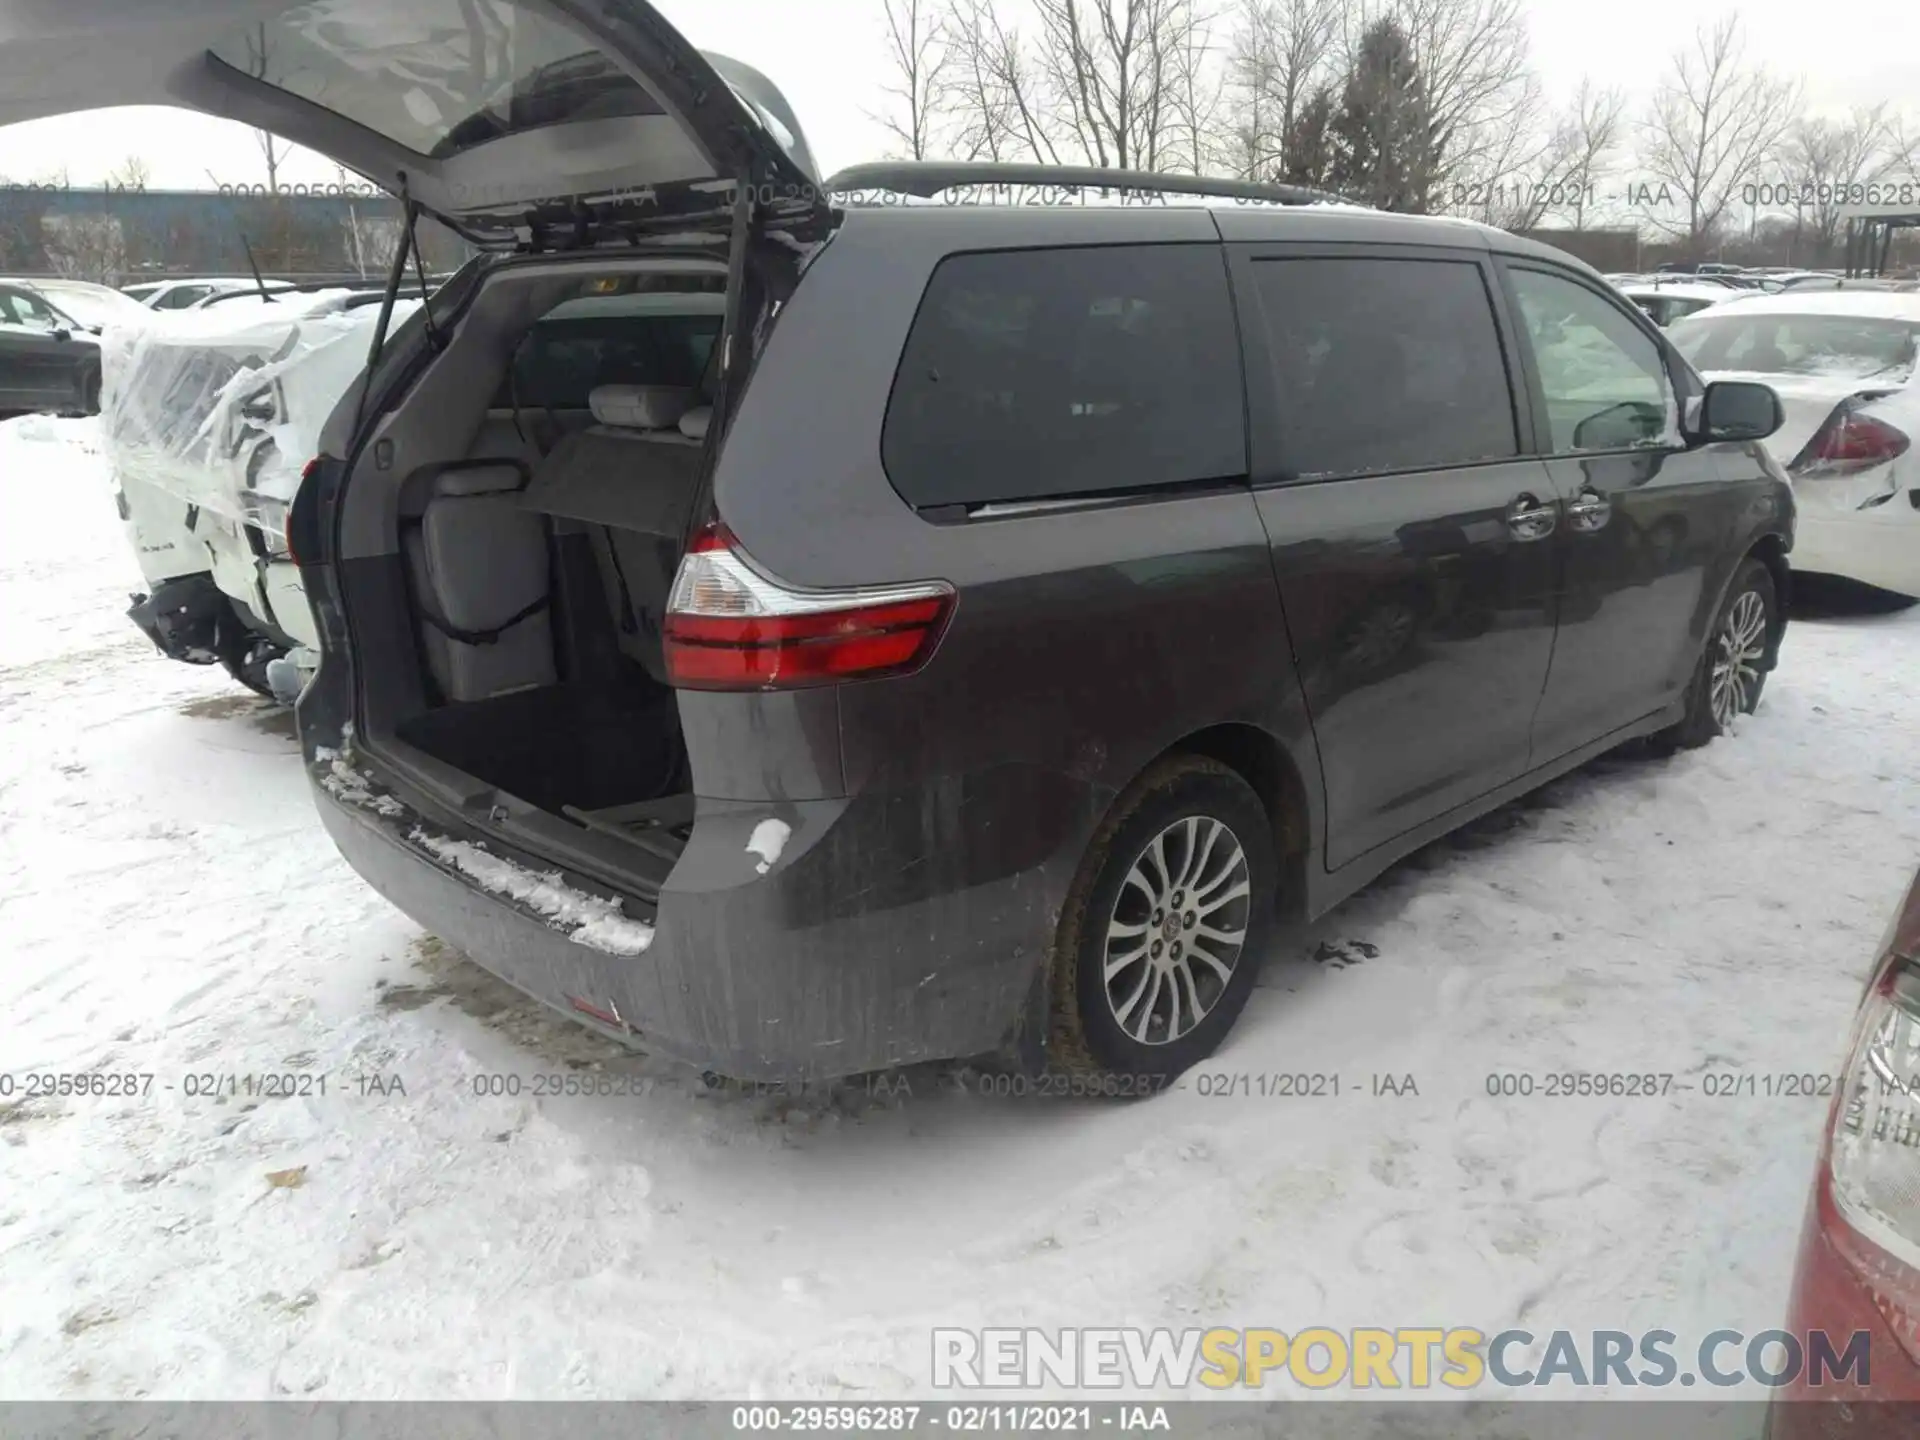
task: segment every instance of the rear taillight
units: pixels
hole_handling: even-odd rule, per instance
[[[299,556],[293,542],[293,526],[294,502],[289,502],[285,508],[282,519],[282,537],[287,557],[298,566]],[[313,481],[323,462],[319,456],[307,461],[303,468],[300,483],[295,492],[296,501],[300,492]]]
[[[769,578],[753,566],[731,533],[717,522],[700,531],[683,556],[670,595],[664,627],[665,658],[670,683],[682,689],[762,691],[902,674],[923,665],[937,644],[955,603],[953,587],[941,581],[830,590],[796,590]]]
[[[1836,1221],[1825,1226],[1830,1241],[1858,1274],[1875,1305],[1908,1354],[1920,1359],[1920,973],[1896,960],[1881,973],[1861,1010],[1853,1053],[1834,1104],[1825,1185]]]
[[[1853,399],[1839,405],[1789,466],[1790,472],[1799,478],[1851,474],[1891,461],[1909,449],[1910,437],[1895,426],[1855,408],[1859,401]]]

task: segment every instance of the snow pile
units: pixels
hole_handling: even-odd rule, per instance
[[[453,866],[483,889],[534,910],[575,943],[612,954],[633,956],[645,952],[654,937],[653,925],[628,918],[615,902],[582,892],[566,884],[559,872],[536,873],[470,844],[415,829],[408,839],[444,862]]]
[[[757,872],[766,874],[779,859],[792,832],[788,824],[777,819],[767,819],[758,823],[752,832],[745,847],[747,852],[759,857]]]
[[[369,809],[382,816],[396,818],[407,814],[405,807],[388,795],[374,791],[370,780],[336,752],[322,748],[316,751],[316,757],[330,767],[321,780],[323,787],[343,802]]]

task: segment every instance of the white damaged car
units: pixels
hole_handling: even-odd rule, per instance
[[[311,296],[281,291],[273,303],[176,312],[157,325],[108,329],[102,336],[102,426],[120,515],[150,591],[134,596],[129,616],[166,655],[189,663],[220,664],[249,688],[287,700],[299,691],[299,662],[317,642],[311,613],[284,538],[285,516],[307,463],[318,452],[320,429],[363,369],[383,298],[376,292],[355,305],[334,289]],[[395,301],[396,318],[419,305],[415,298]]]
[[[1789,473],[1797,497],[1798,521],[1792,560],[1796,572],[1837,575],[1905,597],[1920,599],[1920,457],[1912,448],[1920,429],[1920,366],[1920,294],[1862,290],[1793,290],[1711,306],[1671,323],[1667,335],[1707,380],[1753,380],[1769,385],[1781,400],[1786,422],[1765,444]]]

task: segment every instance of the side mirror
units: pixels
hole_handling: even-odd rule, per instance
[[[1777,395],[1769,386],[1752,382],[1722,381],[1709,384],[1706,388],[1701,408],[1701,437],[1708,442],[1747,441],[1765,439],[1779,430],[1784,422],[1784,413]]]

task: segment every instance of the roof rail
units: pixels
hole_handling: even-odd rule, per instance
[[[961,162],[882,162],[853,165],[838,172],[825,183],[829,192],[880,190],[928,198],[952,189],[971,186],[1018,186],[1083,190],[1098,189],[1190,195],[1289,205],[1348,202],[1336,194],[1301,186],[1265,184],[1231,179],[1085,166],[1064,166],[1029,163]]]

